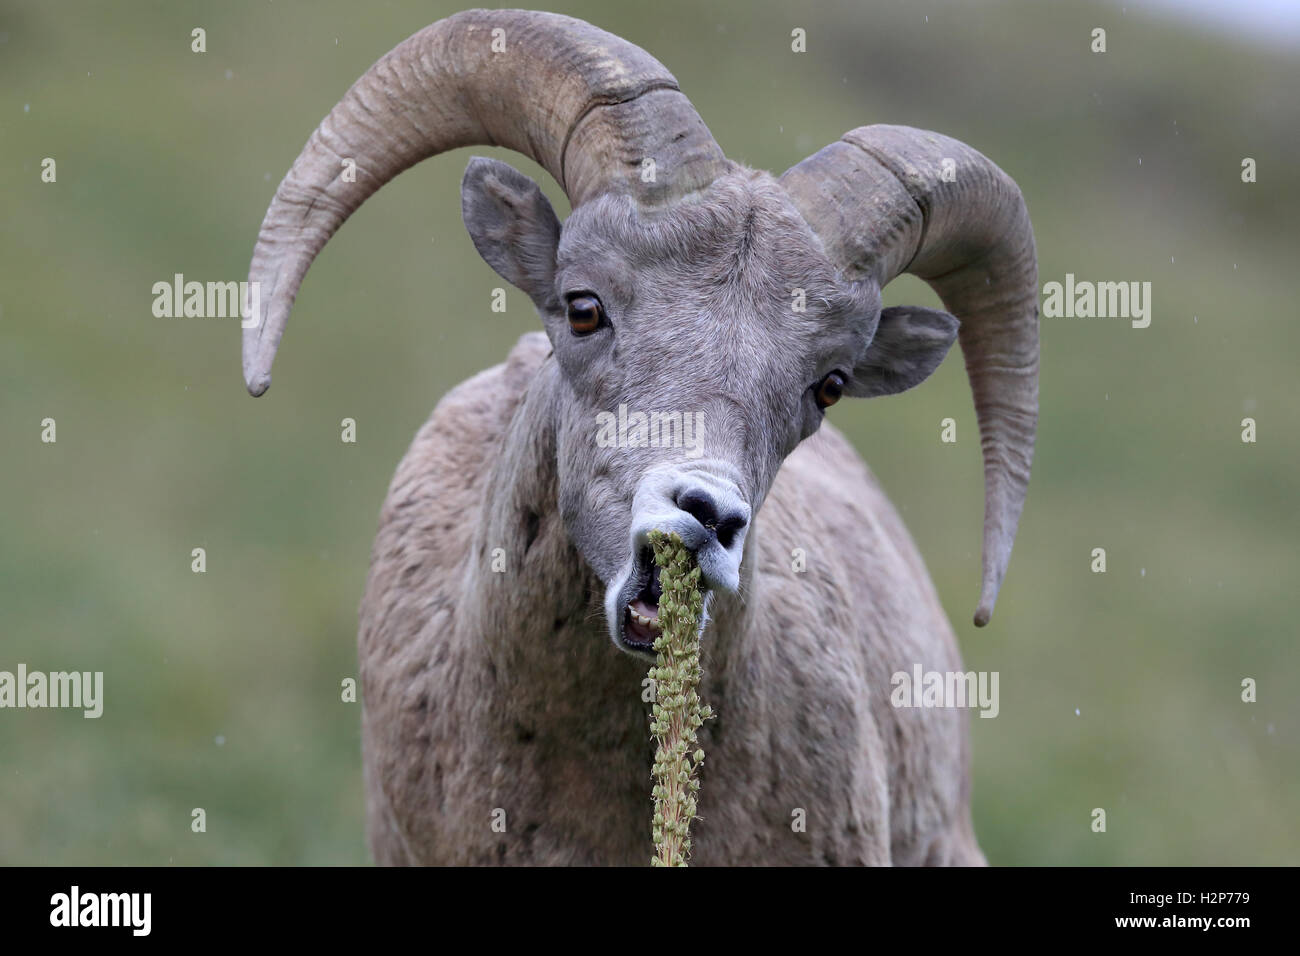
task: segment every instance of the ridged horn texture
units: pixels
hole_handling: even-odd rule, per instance
[[[314,258],[347,217],[385,183],[421,160],[450,149],[472,145],[504,145],[534,159],[558,181],[575,207],[606,191],[628,191],[643,205],[659,204],[707,186],[727,167],[724,155],[668,70],[640,48],[582,21],[560,15],[518,10],[471,10],[437,22],[410,37],[373,65],[351,88],[318,127],[279,186],[264,219],[250,266],[250,282],[258,282],[260,316],[244,315],[243,370],[249,393],[260,396],[270,385],[270,371],[294,298]],[[346,160],[355,161],[355,182],[345,181]],[[654,159],[654,177],[641,177],[645,159]]]
[[[987,625],[1006,570],[1025,498],[1033,455],[1038,404],[1038,346],[1037,265],[1031,224],[1019,188],[995,164],[969,146],[942,135],[906,127],[880,125],[860,127],[788,170],[780,180],[831,258],[851,278],[874,278],[882,287],[904,271],[927,281],[961,323],[959,335],[981,434],[985,479],[985,510],[982,589],[974,624]]]

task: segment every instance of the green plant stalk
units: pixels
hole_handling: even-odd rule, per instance
[[[699,630],[702,608],[699,569],[678,535],[654,531],[649,536],[656,564],[660,567],[659,635],[653,643],[658,659],[649,673],[655,692],[650,728],[659,744],[652,769],[654,808],[652,836],[657,849],[651,865],[666,866],[686,866],[691,847],[689,828],[696,814],[699,786],[697,775],[705,754],[698,748],[696,730],[714,714],[707,705],[702,707],[696,690],[701,676]]]

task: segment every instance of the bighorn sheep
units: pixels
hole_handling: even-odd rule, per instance
[[[543,12],[471,10],[434,23],[397,46],[355,83],[312,135],[270,203],[249,269],[262,305],[244,318],[243,365],[248,391],[261,395],[298,288],[317,252],[369,195],[414,163],[457,146],[499,144],[533,157],[562,185],[574,208],[563,227],[534,182],[501,162],[472,158],[462,182],[463,220],[482,258],[535,302],[545,332],[524,335],[505,363],[478,374],[443,397],[399,466],[383,508],[359,621],[369,842],[379,863],[648,863],[651,745],[642,686],[655,629],[656,579],[647,567],[645,537],[653,527],[678,532],[695,554],[709,590],[701,695],[721,716],[701,730],[707,755],[693,861],[702,864],[984,863],[970,820],[966,711],[891,707],[891,673],[913,669],[961,671],[955,637],[907,531],[865,465],[822,415],[839,397],[893,394],[922,382],[960,338],[981,431],[986,487],[982,592],[974,622],[987,623],[1004,575],[1028,482],[1037,414],[1037,275],[1031,223],[1015,182],[974,149],[938,134],[897,126],[861,126],[777,177],[728,161],[669,72],[642,49],[581,21]],[[696,412],[703,426],[696,451],[659,442],[598,442],[600,412]],[[927,280],[951,312],[880,305],[880,289],[903,271]],[[795,548],[806,554],[807,572],[792,571]]]

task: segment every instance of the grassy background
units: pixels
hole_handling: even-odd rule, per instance
[[[0,711],[0,863],[364,863],[357,705],[340,702],[340,679],[355,675],[355,619],[378,509],[394,466],[438,397],[537,325],[524,295],[511,288],[505,315],[488,309],[497,277],[478,259],[459,222],[458,183],[470,150],[421,165],[372,199],[327,247],[301,292],[271,392],[255,403],[243,391],[234,320],[154,319],[150,286],[179,272],[199,281],[242,279],[266,202],[315,124],[371,62],[411,32],[458,8],[449,2],[280,2],[234,3],[6,4],[0,22],[0,669],[104,670],[107,707],[98,722],[69,711]],[[840,405],[832,413],[883,480],[913,531],[961,637],[968,668],[1001,671],[1001,716],[973,722],[976,832],[993,863],[1293,864],[1300,861],[1300,764],[1294,610],[1298,535],[1295,263],[1300,135],[1297,58],[1101,3],[822,3],[666,0],[652,4],[556,3],[644,46],[673,70],[731,157],[778,172],[856,125],[885,121],[941,130],[986,151],[1022,184],[1036,226],[1042,278],[1151,281],[1155,318],[1145,331],[1120,320],[1045,319],[1042,332],[1042,413],[1036,470],[1010,574],[992,627],[974,630],[981,492],[978,446],[961,360],[954,354],[927,385],[900,398]],[[922,283],[900,279],[886,301],[938,304]],[[957,418],[959,444],[939,443],[939,419]],[[1089,53],[1091,27],[1107,28],[1109,53]],[[1107,548],[1109,573],[1089,573],[1091,548]],[[338,441],[343,416],[358,420],[358,444]],[[1241,157],[1259,161],[1259,183],[1240,182]],[[1259,680],[1259,703],[1240,702],[1241,678]],[[1240,442],[1240,419],[1258,419],[1259,443]],[[790,53],[790,30],[806,28],[809,52]],[[1108,810],[1108,833],[1090,832],[1091,808]],[[192,27],[207,29],[207,54],[190,53]],[[58,443],[41,444],[39,422],[57,419]],[[207,834],[190,833],[192,807],[206,808]],[[40,183],[40,161],[57,159],[58,183]],[[207,548],[207,574],[190,572],[193,547]],[[545,175],[515,154],[499,154],[533,176]]]

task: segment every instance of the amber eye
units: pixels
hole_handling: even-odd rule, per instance
[[[814,393],[817,404],[822,410],[836,403],[842,397],[845,381],[842,375],[838,372],[831,372],[817,385]]]
[[[570,299],[568,303],[568,320],[572,331],[577,335],[587,335],[597,330],[602,324],[604,320],[604,311],[599,299],[589,294],[579,294]]]

